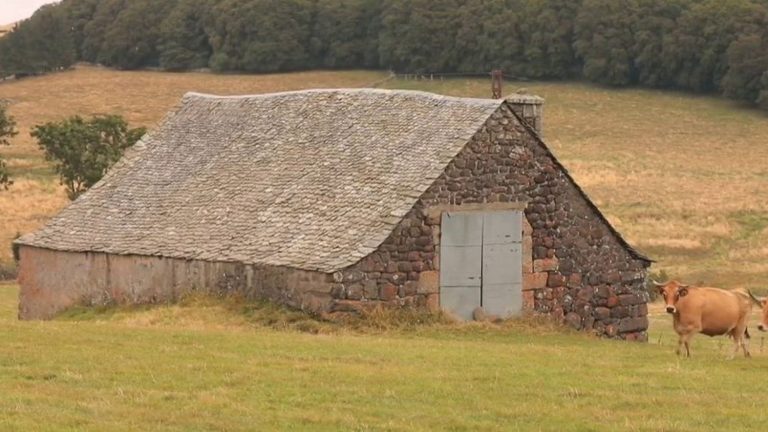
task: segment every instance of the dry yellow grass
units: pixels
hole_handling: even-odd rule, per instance
[[[67,203],[65,194],[29,133],[31,127],[44,122],[58,120],[74,114],[87,115],[103,113],[116,113],[124,116],[132,126],[154,127],[187,91],[226,95],[263,93],[311,88],[346,87],[362,87],[383,78],[386,74],[378,72],[312,72],[272,75],[217,75],[200,73],[119,72],[94,67],[79,67],[74,70],[56,74],[0,84],[0,98],[10,102],[9,113],[17,119],[20,134],[12,140],[13,146],[0,148],[0,155],[6,158],[16,184],[8,191],[0,191],[0,263],[11,261],[10,243],[16,232],[27,233],[39,227]]]
[[[702,282],[729,287],[768,288],[768,151],[768,116],[717,98],[648,90],[611,90],[575,83],[506,83],[506,92],[524,85],[529,91],[546,97],[544,134],[552,149],[608,217],[632,244],[659,261],[654,268],[692,283]],[[116,72],[97,68],[79,68],[74,71],[0,85],[0,98],[12,100],[10,111],[19,121],[22,132],[11,147],[0,150],[10,161],[17,183],[10,192],[0,192],[0,262],[10,259],[9,241],[16,231],[26,232],[35,228],[67,202],[27,132],[31,125],[75,114],[116,113],[124,115],[132,125],[154,126],[187,90],[221,94],[242,94],[317,87],[354,87],[367,85],[386,76],[379,72],[317,72],[259,76],[201,74],[197,73]],[[461,96],[488,97],[489,83],[485,80],[411,81],[396,80],[385,83],[391,88],[410,88]]]

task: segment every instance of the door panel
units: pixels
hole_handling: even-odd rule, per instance
[[[464,212],[444,213],[442,217],[440,257],[440,295],[441,307],[465,319],[472,319],[472,311],[481,304],[488,313],[506,317],[522,311],[522,212],[515,211],[483,212]]]
[[[473,313],[474,309],[480,306],[480,290],[479,286],[471,286],[467,287],[442,287],[440,295],[440,305],[443,310],[451,312],[462,319],[469,320],[473,320]]]
[[[522,310],[522,297],[521,284],[484,284],[482,291],[482,302],[484,310],[489,314],[497,315],[503,318],[519,314]]]
[[[522,309],[522,212],[503,211],[484,214],[483,241],[483,266],[482,273],[483,279],[481,304],[488,313],[505,317],[519,313]]]
[[[498,244],[496,245],[487,245],[482,249],[483,253],[482,266],[482,277],[483,285],[489,284],[510,283],[522,283],[522,244]]]
[[[472,319],[472,311],[481,304],[482,250],[482,215],[475,213],[444,213],[442,217],[441,231],[440,266],[440,299],[441,307],[445,310],[451,312],[464,319]]]
[[[482,246],[483,240],[483,220],[482,213],[464,212],[447,212],[442,214],[441,229],[441,246]]]
[[[482,246],[467,246],[467,247],[455,246],[441,247],[440,270],[440,282],[442,286],[474,286],[479,289],[481,285],[482,275],[482,268],[481,264]]]
[[[497,212],[491,212],[483,214],[483,244],[508,244],[518,242],[522,242],[522,212],[516,211],[499,211]]]

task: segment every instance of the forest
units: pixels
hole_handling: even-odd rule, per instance
[[[676,89],[705,93],[716,93],[768,109],[768,0],[162,0],[66,0],[42,8],[0,40],[0,76],[35,74],[66,68],[81,60],[120,69],[160,68],[171,72],[209,68],[217,72],[237,71],[255,73],[317,69],[384,69],[402,73],[482,73],[501,68],[509,78],[537,80],[581,79],[608,86],[636,86]]]

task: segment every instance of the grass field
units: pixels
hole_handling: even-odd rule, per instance
[[[647,90],[610,90],[577,83],[524,83],[528,91],[546,97],[544,133],[550,146],[598,205],[631,243],[658,261],[653,268],[692,283],[704,283],[729,287],[743,286],[759,290],[768,290],[768,139],[768,116],[716,98]],[[220,94],[242,94],[317,87],[360,87],[384,78],[386,74],[374,72],[316,72],[255,76],[191,73],[121,72],[85,67],[73,71],[0,85],[0,99],[10,100],[10,112],[18,119],[22,131],[11,147],[0,149],[11,167],[17,184],[8,192],[0,192],[0,262],[10,262],[9,243],[16,232],[29,232],[42,224],[66,204],[65,196],[28,134],[29,126],[73,114],[116,113],[124,115],[133,125],[154,126],[187,90]],[[488,97],[489,83],[483,80],[413,81],[393,80],[384,84],[391,88],[409,88],[461,96]],[[505,91],[511,92],[524,84],[506,83]]]
[[[20,322],[15,319],[17,286],[0,286],[0,430],[70,431],[114,431],[145,430],[170,431],[323,430],[392,431],[410,430],[497,431],[515,430],[548,431],[681,431],[764,430],[768,415],[764,406],[764,372],[768,366],[768,353],[760,349],[762,337],[753,337],[753,359],[725,360],[731,342],[721,338],[695,337],[691,360],[679,359],[673,353],[674,339],[667,316],[652,312],[651,343],[639,344],[594,339],[582,334],[557,331],[548,325],[520,322],[499,326],[471,324],[436,324],[411,330],[345,330],[327,323],[314,326],[324,334],[275,329],[253,308],[247,314],[219,302],[200,300],[189,305],[83,315],[51,322]],[[267,314],[276,322],[279,314]]]

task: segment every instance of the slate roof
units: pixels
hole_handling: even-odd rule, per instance
[[[503,100],[455,98],[420,92],[365,89],[341,89],[292,92],[240,97],[219,97],[190,93],[183,98],[181,106],[156,129],[131,148],[120,162],[99,182],[37,232],[21,238],[17,243],[57,250],[102,252],[274,265],[330,272],[353,264],[376,249],[429,186],[499,106]]]

